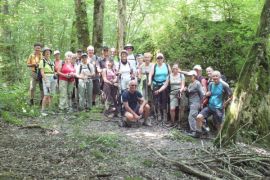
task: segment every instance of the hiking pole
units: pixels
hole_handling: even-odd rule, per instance
[[[149,73],[147,71],[146,73],[146,81],[145,85],[146,83],[145,92],[146,90],[145,95],[145,99],[148,103],[148,77]]]

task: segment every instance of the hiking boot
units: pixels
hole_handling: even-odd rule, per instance
[[[143,123],[143,125],[148,126],[152,126],[151,121],[149,119],[145,119]]]
[[[202,134],[202,132],[196,131],[197,132],[193,132],[189,135],[195,138],[201,138]]]

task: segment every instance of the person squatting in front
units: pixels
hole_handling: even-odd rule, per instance
[[[79,80],[78,86],[79,96],[79,110],[90,110],[92,107],[92,102],[93,86],[93,82],[92,80],[94,76],[95,78],[95,71],[94,66],[90,63],[87,62],[87,55],[88,54],[84,53],[82,55],[82,61],[80,65],[76,67],[76,75]]]
[[[169,76],[171,72],[170,66],[164,62],[164,57],[162,53],[158,53],[156,57],[157,61],[157,64],[153,65],[149,75],[149,79],[148,86],[152,85],[153,92],[154,110],[155,116],[157,119],[157,121],[162,122],[162,123],[167,121],[167,109],[168,111],[167,104],[168,94],[167,89],[169,82]]]
[[[135,80],[131,80],[129,83],[129,88],[123,92],[122,96],[124,108],[124,116],[123,121],[119,121],[123,124],[120,124],[121,127],[128,126],[135,122],[139,122],[140,118],[144,118],[143,125],[150,126],[151,126],[151,123],[148,118],[149,116],[150,111],[150,107],[140,92],[136,90],[137,86],[137,82]]]
[[[229,84],[224,83],[221,80],[221,75],[219,71],[213,71],[212,74],[212,78],[213,82],[208,85],[208,92],[207,90],[206,96],[210,97],[209,99],[208,106],[203,109],[198,115],[196,119],[197,126],[196,129],[196,133],[195,137],[202,137],[203,135],[203,125],[205,121],[205,118],[207,118],[212,115],[213,115],[214,124],[216,128],[219,132],[222,127],[224,119],[224,111],[227,106],[232,99],[232,92],[228,85]],[[223,100],[225,99],[222,97],[227,97],[227,99]]]
[[[50,109],[51,107],[52,99],[56,89],[57,77],[55,71],[55,67],[53,62],[50,58],[52,51],[50,48],[46,47],[43,50],[43,59],[40,61],[39,66],[42,77],[43,87],[44,95],[43,99],[42,104],[41,114],[44,116],[49,115],[45,112],[45,108],[48,106]]]

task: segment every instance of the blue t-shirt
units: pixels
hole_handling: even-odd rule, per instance
[[[230,88],[221,82],[217,83],[219,84],[211,83],[210,83],[208,88],[211,92],[211,95],[209,101],[209,107],[213,109],[222,109],[223,107],[223,95],[224,93],[229,96],[231,96],[232,92]]]
[[[122,98],[123,102],[128,102],[129,107],[133,110],[137,109],[136,108],[139,103],[138,99],[142,98],[142,94],[138,91],[136,91],[133,93],[129,92],[131,91],[125,90],[122,95]]]
[[[168,68],[166,64],[164,62],[160,68],[158,65],[155,65],[155,71],[154,69],[155,73],[153,79],[153,84],[156,85],[156,84],[160,85],[164,84],[166,80],[167,80],[169,76],[168,72]]]

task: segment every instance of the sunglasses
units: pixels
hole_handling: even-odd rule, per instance
[[[156,59],[163,59],[163,57],[159,57]]]
[[[133,84],[131,85],[129,86],[136,86],[134,87],[138,86]]]

